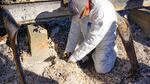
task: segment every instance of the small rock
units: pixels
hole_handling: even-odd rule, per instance
[[[5,38],[2,40],[0,36],[0,45],[5,44],[7,40],[7,38]]]

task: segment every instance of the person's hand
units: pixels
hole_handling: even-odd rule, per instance
[[[71,52],[66,52],[66,50],[63,54],[62,59],[66,61],[68,61],[69,57],[71,56]]]
[[[76,63],[78,61],[73,57],[75,56],[70,56],[68,62],[71,63]]]

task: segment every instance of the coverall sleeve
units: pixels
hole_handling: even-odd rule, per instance
[[[71,55],[77,60],[80,60],[84,57],[95,48],[96,48],[96,47],[102,40],[106,34],[109,29],[109,24],[107,27],[103,21],[103,17],[104,19],[103,14],[104,13],[98,14],[100,13],[93,13],[95,14],[93,19],[92,20],[91,28],[90,29],[88,35],[83,42],[83,44],[82,42],[80,46],[79,44],[79,48],[74,51],[75,52]],[[99,14],[98,15],[98,16],[95,15]]]
[[[66,47],[65,51],[69,52],[73,52],[78,42],[80,35],[81,35],[80,26],[78,23],[77,19],[75,18],[73,18],[71,24],[70,30],[69,33]]]

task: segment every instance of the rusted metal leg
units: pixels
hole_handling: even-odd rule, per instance
[[[17,51],[17,46],[18,48],[17,44],[17,40],[18,26],[17,25],[10,16],[5,16],[3,17],[4,23],[4,25],[8,34],[8,36],[10,43],[11,47],[13,51],[15,64],[16,64],[16,68],[19,75],[20,80],[21,84],[26,84],[25,77],[24,79],[23,69],[22,69],[19,57],[19,53]]]
[[[131,29],[130,31],[131,27],[127,20],[127,19],[124,18],[118,15],[118,20],[119,18],[118,25],[118,32],[120,36],[124,46],[127,53],[127,55],[130,61],[131,66],[130,73],[131,77],[133,74],[134,76],[136,72],[137,72],[139,68],[139,66],[136,55],[133,42],[131,31]]]

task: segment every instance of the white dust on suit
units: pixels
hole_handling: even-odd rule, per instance
[[[115,43],[116,37],[116,32],[117,24],[116,26],[117,19],[116,12],[114,8],[111,3],[107,0],[95,0],[94,4],[94,8],[91,10],[90,15],[85,17],[79,18],[76,16],[74,16],[72,20],[71,27],[68,37],[68,39],[65,51],[69,52],[73,52],[72,57],[73,55],[76,60],[80,60],[83,58],[94,49],[95,49],[95,51],[92,55],[92,56],[94,63],[95,68],[97,73],[106,73],[110,71],[113,67],[116,59],[116,47]]]

